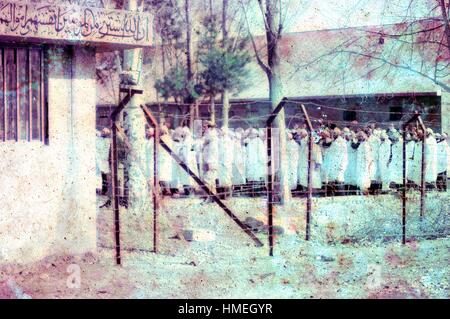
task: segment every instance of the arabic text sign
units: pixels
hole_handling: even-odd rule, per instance
[[[59,41],[103,43],[136,46],[151,46],[151,20],[150,15],[142,13],[118,10],[72,6],[60,6],[52,4],[38,3],[28,3],[17,1],[0,1],[0,37],[5,36],[25,38],[37,38],[45,40]]]

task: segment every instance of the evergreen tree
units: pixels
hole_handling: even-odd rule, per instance
[[[215,14],[211,14],[205,17],[202,24],[204,31],[200,40],[199,51],[200,76],[203,93],[205,96],[210,98],[211,104],[211,120],[215,122],[215,100],[216,96],[225,92],[238,92],[245,87],[245,80],[248,75],[248,71],[246,67],[251,58],[246,49],[247,38],[232,38],[224,37],[220,38],[222,30],[222,26],[219,22],[218,18]],[[228,125],[226,120],[224,126]]]
[[[193,81],[189,81],[185,67],[175,66],[168,71],[161,79],[156,80],[155,88],[160,96],[166,100],[173,99],[177,103],[182,103],[189,97],[198,98],[201,90],[197,84]]]

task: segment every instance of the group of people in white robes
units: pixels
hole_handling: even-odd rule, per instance
[[[160,128],[160,138],[185,165],[189,168],[192,173],[200,178],[211,191],[218,193],[220,197],[227,198],[238,190],[242,193],[246,192],[251,193],[256,191],[258,187],[264,187],[266,176],[266,162],[267,150],[265,146],[264,131],[251,128],[245,131],[243,129],[231,130],[225,127],[218,129],[213,123],[209,122],[204,126],[201,136],[194,138],[188,127],[178,127],[171,132],[165,125]],[[183,189],[186,195],[191,195],[201,188],[187,172],[176,161],[161,145],[158,157],[158,179],[161,185],[163,194],[178,196]],[[153,129],[151,133],[147,132],[148,145],[153,145]],[[149,161],[153,158],[153,146],[147,146]],[[154,172],[149,170],[149,176]]]
[[[325,194],[373,193],[381,193],[396,189],[403,183],[403,134],[393,127],[386,130],[372,126],[357,130],[322,127],[317,128],[312,134],[314,141],[311,152],[311,179],[312,188],[324,190]],[[425,157],[424,170],[424,180],[427,187],[432,188],[436,187],[440,190],[446,189],[447,175],[450,157],[447,134],[435,134],[431,129],[427,129],[424,150]],[[305,128],[299,128],[288,133],[288,142],[287,153],[290,160],[289,173],[289,184],[291,189],[306,188],[308,184],[308,171],[309,135]],[[409,186],[416,187],[421,186],[422,160],[422,133],[415,128],[406,131],[406,179]]]
[[[294,192],[303,193],[308,186],[308,170],[311,166],[311,186],[316,192],[322,189],[324,194],[339,195],[358,193],[384,193],[397,188],[403,183],[403,134],[392,126],[385,130],[373,126],[356,129],[320,126],[312,134],[313,142],[310,156],[309,154],[309,133],[304,127],[288,130],[286,148],[288,163],[288,181],[290,189]],[[253,128],[245,130],[239,128],[234,130],[226,128],[219,129],[210,123],[205,126],[202,136],[194,139],[187,127],[179,127],[171,132],[163,127],[161,131],[163,140],[188,165],[192,172],[201,178],[209,188],[226,197],[232,194],[246,193],[252,195],[263,192],[267,179],[267,149],[264,130]],[[445,188],[450,155],[447,134],[436,134],[428,128],[425,143],[425,163],[424,178],[428,188],[436,187],[440,190]],[[420,131],[412,129],[406,133],[406,178],[409,186],[417,187],[421,184],[422,161],[422,141]],[[174,161],[168,153],[163,151],[160,157],[159,179],[175,192],[181,187],[185,189],[191,187],[190,194],[199,187],[193,181]]]
[[[385,130],[374,126],[341,129],[335,126],[322,126],[316,127],[312,134],[303,126],[287,131],[286,140],[287,175],[289,187],[294,194],[303,194],[308,187],[308,172],[310,168],[311,185],[316,194],[337,195],[345,195],[361,193],[383,193],[398,189],[403,182],[403,133],[392,126]],[[223,198],[235,195],[265,196],[265,189],[267,181],[267,148],[265,130],[255,128],[241,129],[217,128],[213,123],[207,122],[201,133],[194,136],[189,127],[178,127],[171,131],[163,124],[160,129],[160,140],[173,151],[174,157],[161,145],[158,151],[158,177],[163,195],[179,196],[182,192],[187,196],[192,196],[202,189],[194,179],[177,161],[189,168],[191,174],[199,177],[209,189]],[[423,174],[425,183],[428,189],[446,190],[450,153],[447,134],[436,134],[429,128],[425,133],[413,126],[406,131],[406,175],[408,187],[420,187],[422,177],[422,153],[425,157]],[[102,193],[106,193],[107,177],[110,172],[109,155],[110,132],[106,129],[98,133],[97,142],[97,172],[102,188]],[[145,146],[147,157],[145,170],[149,180],[153,180],[154,170],[153,156],[154,129],[148,129],[146,133],[147,141]],[[422,135],[425,134],[425,144],[422,152]],[[279,152],[279,148],[274,146],[271,153]],[[313,140],[310,155],[310,136]]]

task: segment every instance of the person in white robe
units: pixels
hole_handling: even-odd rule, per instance
[[[377,194],[379,191],[380,182],[379,161],[379,154],[380,140],[379,136],[380,132],[378,129],[372,129],[368,138],[368,142],[370,145],[372,152],[372,157],[373,163],[371,166],[370,178],[371,180],[371,190],[373,194]]]
[[[301,128],[297,132],[297,142],[299,145],[299,155],[298,160],[297,177],[298,175],[297,182],[299,187],[302,192],[306,191],[307,185],[307,181],[308,159],[308,133],[306,129]]]
[[[391,152],[391,142],[386,132],[387,131],[382,131],[380,135],[380,144],[379,149],[378,164],[381,183],[382,189],[382,193],[386,193],[390,191],[391,176],[389,168],[389,160]]]
[[[287,136],[287,150],[288,166],[289,186],[291,190],[295,190],[297,188],[297,184],[298,176],[297,171],[299,159],[299,152],[300,152],[298,143],[295,141],[292,133],[288,133]]]
[[[344,128],[344,134],[347,145],[348,155],[348,163],[347,168],[344,175],[346,192],[348,196],[356,193],[357,188],[356,175],[356,168],[357,152],[359,144],[356,137],[356,133],[347,128]]]
[[[178,197],[180,189],[182,188],[181,177],[183,170],[178,164],[174,158],[172,158],[172,176],[171,180],[170,185],[171,190],[174,197]],[[182,144],[182,136],[183,132],[182,127],[178,127],[174,130],[173,130],[171,135],[172,139],[172,150],[176,155],[180,156]]]
[[[158,175],[161,188],[163,196],[166,195],[171,195],[170,186],[172,179],[172,169],[173,161],[171,156],[160,144],[158,155]],[[173,145],[171,137],[169,134],[169,131],[165,125],[162,125],[160,131],[160,140],[166,144],[169,148],[173,149]]]
[[[403,139],[400,133],[395,129],[391,129],[390,139],[391,143],[391,151],[389,155],[388,164],[390,175],[390,180],[395,184],[395,188],[398,189],[403,182]]]
[[[296,133],[294,137],[295,140],[298,145],[298,151],[299,153],[297,163],[297,189],[300,194],[304,192],[304,188],[303,187],[300,183],[300,179],[302,178],[302,173],[303,175],[302,169],[304,169],[304,166],[302,165],[301,158],[301,153],[304,149],[302,144],[306,142],[305,141],[302,137],[302,133],[305,129],[301,127],[299,127],[296,131]]]
[[[101,172],[100,167],[99,158],[98,149],[100,145],[101,133],[101,131],[96,130],[96,175],[97,187],[97,194],[101,194],[102,192],[102,187],[103,185]]]
[[[437,143],[437,168],[438,174],[437,183],[437,187],[439,191],[447,191],[447,175],[448,169],[450,165],[450,148],[448,142],[448,138],[447,134],[443,133],[443,134],[438,136]]]
[[[234,143],[233,139],[232,134],[227,127],[223,127],[220,131],[219,142],[219,159],[218,182],[220,189],[217,189],[221,199],[225,199],[231,196],[233,180],[232,176],[233,170]]]
[[[432,129],[428,128],[426,133],[425,148],[425,182],[427,183],[427,187],[431,189],[435,188],[438,173],[437,160],[437,143]]]
[[[149,193],[153,187],[154,173],[154,128],[151,127],[146,130],[146,136],[145,149],[146,157],[145,170],[147,182],[148,189]]]
[[[217,131],[215,128],[215,124],[211,122],[208,122],[204,137],[203,143],[203,153],[204,176],[204,180],[205,184],[209,187],[212,192],[216,192],[216,188],[218,176],[219,164],[219,159],[218,140]],[[210,202],[213,200],[207,195],[205,202]]]
[[[96,139],[96,165],[97,179],[100,190],[100,195],[107,195],[109,198],[111,191],[109,185],[111,169],[110,171],[110,155],[111,133],[108,128],[104,128],[101,132],[98,132]],[[109,199],[101,207],[109,206],[110,202],[110,197]]]
[[[320,144],[323,159],[323,163],[321,167],[321,177],[324,189],[327,195],[331,195],[331,188],[329,176],[331,163],[333,159],[332,153],[330,151],[331,146],[333,142],[331,136],[331,134],[328,128],[324,128],[321,132],[320,136],[321,136]]]
[[[330,159],[328,165],[328,179],[332,184],[333,188],[332,195],[342,195],[344,190],[343,185],[345,181],[345,172],[347,168],[348,164],[348,146],[346,142],[342,136],[342,132],[339,128],[335,128],[332,133],[334,134],[332,136],[335,140],[332,142],[328,152]]]
[[[247,137],[244,141],[246,158],[245,157],[246,167],[246,174],[245,172],[246,177],[247,187],[249,191],[250,196],[255,196],[257,186],[260,180],[260,174],[261,170],[260,165],[260,160],[259,145],[261,140],[259,139],[257,130],[251,127],[248,131]]]
[[[413,183],[414,161],[414,151],[416,143],[414,139],[412,133],[408,132],[405,137],[406,137],[406,170],[407,186],[408,188],[412,188],[414,183]]]
[[[412,182],[413,182],[416,189],[420,187],[421,183],[422,160],[422,147],[423,143],[422,140],[423,132],[418,130],[413,136],[414,144],[412,148],[412,155],[408,175],[410,176]]]
[[[106,128],[101,131],[97,132],[96,137],[96,168],[98,185],[102,195],[105,195],[106,191],[105,186],[105,174],[110,174],[109,156],[110,158],[110,141],[108,137],[109,130]]]
[[[199,176],[198,172],[198,168],[195,149],[195,144],[191,132],[189,128],[185,126],[182,128],[181,137],[181,143],[179,152],[180,158],[189,168],[195,175]],[[193,179],[185,170],[180,167],[180,182],[183,186],[185,195],[189,196],[194,195],[195,191],[197,185]]]
[[[355,168],[356,185],[359,189],[362,194],[368,194],[368,190],[371,184],[371,167],[370,167],[373,163],[372,149],[367,141],[367,135],[361,131],[357,133],[357,137],[359,145],[357,147],[356,170]]]
[[[233,161],[233,174],[232,172],[234,189],[233,193],[239,193],[242,189],[243,185],[246,183],[245,168],[245,149],[243,145],[243,137],[242,135],[244,131],[242,128],[238,128],[235,132],[233,140],[233,154],[234,152]]]
[[[204,138],[201,134],[201,136],[197,136],[193,141],[193,147],[194,149],[197,166],[198,173],[200,178],[204,181],[204,173],[203,156],[203,152]]]
[[[266,129],[261,127],[258,131],[258,135],[259,139],[258,143],[259,161],[258,160],[259,166],[258,164],[259,170],[259,179],[261,187],[264,188],[264,186],[267,181],[268,176],[267,175],[267,150]]]
[[[300,151],[299,155],[300,167],[301,172],[299,180],[300,185],[305,189],[309,188],[308,187],[308,165],[309,143],[309,137],[308,132],[304,129],[299,130],[300,144]],[[322,185],[321,174],[322,156],[321,147],[317,143],[313,143],[311,158],[311,185],[313,189],[321,189]]]

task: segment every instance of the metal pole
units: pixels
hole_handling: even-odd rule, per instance
[[[138,90],[127,90],[121,89],[120,92],[123,93],[127,93],[123,99],[111,114],[112,128],[111,162],[112,188],[112,197],[114,218],[115,236],[116,262],[119,266],[121,263],[120,231],[120,227],[119,202],[117,190],[118,190],[118,163],[117,140],[117,128],[116,121],[118,116],[125,106],[127,104],[128,104],[134,94],[142,94],[142,91]]]
[[[27,66],[28,74],[28,122],[27,133],[28,141],[30,141],[34,138],[32,136],[33,118],[32,114],[33,110],[32,109],[33,101],[32,74],[32,58],[31,49],[26,49],[27,55],[28,68]],[[43,72],[43,70],[40,71]]]
[[[306,212],[306,231],[305,240],[309,242],[310,236],[310,226],[311,218],[312,196],[312,163],[313,139],[312,130],[309,131],[308,152],[308,190]]]
[[[46,106],[46,103],[44,103],[45,99],[46,90],[45,89],[45,81],[44,77],[45,69],[45,50],[41,50],[40,55],[40,84],[39,86],[40,90],[39,95],[40,93],[40,99],[38,112],[40,115],[40,140],[45,143],[47,142],[45,134],[46,136],[47,129],[46,124],[48,123],[46,120],[46,115],[48,115],[48,110]]]
[[[283,98],[276,108],[274,109],[269,117],[266,122],[267,134],[267,152],[268,160],[267,165],[268,173],[267,196],[268,217],[269,243],[269,255],[273,256],[274,241],[273,230],[273,213],[274,209],[273,205],[274,199],[274,173],[273,169],[272,146],[272,125],[274,121],[279,113],[284,107],[287,101],[287,98]]]
[[[418,112],[416,112],[413,117],[402,126],[403,130],[403,179],[402,202],[402,244],[406,244],[406,204],[407,200],[406,193],[406,185],[407,181],[406,174],[406,128],[410,123],[414,122],[419,125],[422,129],[424,133],[422,139],[422,152],[421,175],[421,199],[420,216],[422,219],[424,208],[425,186],[424,176],[425,166],[425,152],[426,128]]]
[[[268,175],[267,196],[268,217],[269,235],[269,255],[273,257],[273,242],[274,244],[273,237],[273,169],[272,162],[273,164],[272,157],[272,124],[270,123],[267,127],[267,171]]]
[[[160,134],[158,125],[154,124],[154,144],[153,157],[154,181],[153,188],[154,186],[153,195],[153,243],[154,253],[158,253],[158,231],[157,222],[158,218],[159,200],[159,189],[158,166],[158,156],[160,141]]]
[[[424,214],[424,208],[425,188],[425,168],[426,170],[425,163],[425,151],[426,135],[426,131],[424,126],[423,128],[424,132],[422,140],[422,148],[421,153],[422,151],[421,168],[421,189],[420,208],[420,218],[423,218]]]
[[[304,105],[302,103],[301,107],[303,114],[304,114],[309,133],[308,150],[308,170],[307,175],[308,191],[306,205],[306,223],[305,240],[309,242],[310,236],[311,210],[312,210],[312,155],[314,143],[313,138],[313,127],[308,114]]]
[[[3,102],[2,100],[3,106],[3,115],[2,119],[3,123],[3,141],[5,141],[8,139],[7,134],[8,127],[6,126],[8,125],[7,120],[7,96],[6,91],[7,93],[7,89],[6,82],[7,84],[6,75],[6,61],[5,52],[6,52],[4,48],[2,48],[2,73],[3,87],[2,85],[3,93]]]
[[[179,156],[173,152],[167,144],[165,144],[163,140],[160,140],[160,144],[162,148],[164,148],[180,167],[193,178],[196,183],[201,186],[204,192],[213,199],[213,201],[219,205],[225,212],[255,243],[259,247],[263,246],[263,244],[256,236],[247,225],[244,224],[220,199],[215,193],[211,191],[205,183],[181,160]],[[151,118],[153,118],[152,114],[145,105],[141,105],[142,110],[143,110],[147,120],[148,121],[152,122]]]
[[[119,207],[119,203],[117,191],[118,185],[118,163],[117,140],[117,128],[115,122],[113,122],[112,129],[112,138],[111,159],[112,171],[111,169],[112,177],[112,190],[113,208],[114,214],[115,236],[116,263],[119,265],[121,264],[120,235],[120,224]]]
[[[402,152],[403,162],[402,169],[403,179],[402,200],[402,244],[406,244],[406,187],[407,183],[406,178],[406,134],[405,127],[403,127],[403,139]]]
[[[159,204],[159,189],[158,166],[158,162],[160,143],[160,131],[158,123],[149,110],[148,113],[144,110],[148,110],[145,106],[141,105],[141,109],[144,111],[144,115],[148,117],[148,122],[154,129],[154,138],[153,161],[153,189],[152,193],[153,201],[153,252],[156,253],[158,252],[158,226]]]

